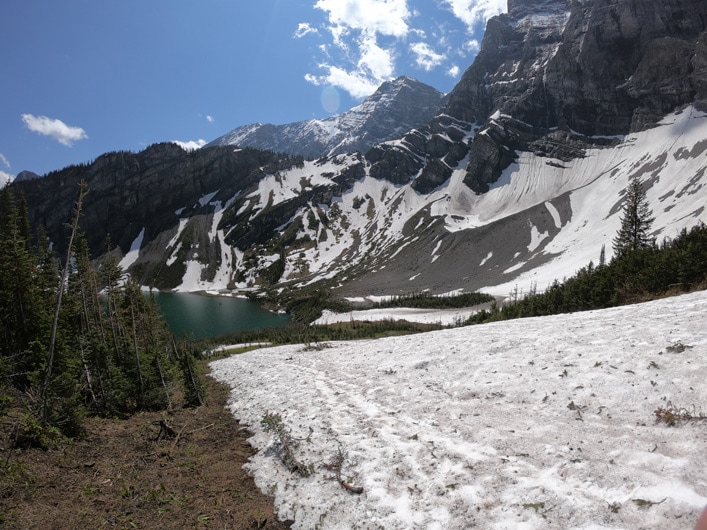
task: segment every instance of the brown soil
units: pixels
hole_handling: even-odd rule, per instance
[[[80,440],[56,440],[48,450],[10,448],[10,433],[15,420],[10,414],[1,419],[0,452],[0,527],[7,530],[50,529],[58,530],[93,529],[286,529],[289,525],[278,521],[273,512],[272,500],[262,494],[242,466],[254,452],[247,442],[248,434],[224,407],[229,389],[208,377],[208,404],[197,409],[179,409],[169,413],[142,413],[125,420],[91,418],[85,422],[86,434]],[[159,437],[161,420],[165,420],[173,432]]]

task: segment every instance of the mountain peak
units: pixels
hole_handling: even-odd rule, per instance
[[[19,182],[41,178],[41,176],[31,171],[24,170],[19,173],[18,173],[14,179],[14,182]]]
[[[85,179],[92,190],[81,211],[89,245],[100,250],[108,233],[124,254],[139,256],[126,267],[140,285],[183,290],[313,286],[318,280],[337,281],[336,293],[349,296],[488,289],[496,295],[545,285],[600,257],[600,250],[619,226],[626,182],[641,177],[655,214],[654,236],[670,236],[707,219],[707,144],[707,59],[707,2],[700,0],[643,0],[636,2],[610,0],[511,0],[509,13],[490,19],[479,54],[449,96],[449,104],[438,110],[447,97],[407,76],[388,81],[360,105],[338,116],[283,125],[249,125],[222,139],[228,147],[200,150],[188,155],[176,145],[155,145],[139,154],[117,153],[37,179],[13,184],[26,195],[31,222],[44,224],[51,240],[64,242],[66,217],[75,203],[75,182]],[[365,154],[320,155],[361,149],[383,138],[391,138]],[[312,161],[271,152],[287,150],[317,159]],[[229,144],[258,145],[269,150],[235,149]]]
[[[391,88],[398,88],[404,86],[418,86],[416,85],[424,86],[428,86],[415,78],[405,75],[403,75],[393,79],[383,82],[376,91],[385,91]]]
[[[281,125],[263,124],[250,124],[239,127],[213,141],[208,145],[238,145],[242,147],[253,147],[308,157],[318,157],[355,151],[365,152],[376,144],[397,138],[409,130],[420,127],[430,121],[444,105],[444,95],[432,87],[409,76],[402,76],[385,82],[370,96],[357,106],[339,115],[323,119],[315,119]]]

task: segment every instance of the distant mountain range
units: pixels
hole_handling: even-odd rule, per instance
[[[359,105],[344,113],[324,119],[315,119],[281,125],[259,123],[241,126],[211,142],[208,146],[234,145],[275,151],[312,158],[358,151],[364,153],[376,144],[397,138],[412,129],[425,125],[439,112],[445,101],[444,95],[432,87],[407,76],[403,76],[391,81],[383,83],[376,92]]]
[[[688,0],[621,2],[611,0],[509,0],[508,12],[489,20],[479,54],[447,97],[406,77],[390,82],[358,107],[337,117],[279,126],[255,125],[239,128],[199,151],[187,152],[173,144],[157,144],[140,153],[108,153],[86,166],[73,166],[37,179],[12,184],[26,196],[32,224],[43,225],[59,250],[66,244],[65,227],[82,178],[92,189],[84,204],[82,224],[92,249],[100,256],[109,234],[124,267],[145,286],[190,291],[323,285],[345,295],[409,293],[426,289],[436,293],[480,289],[503,295],[514,289],[544,288],[553,278],[562,279],[599,257],[603,245],[610,259],[612,239],[618,228],[624,189],[632,176],[642,179],[655,216],[654,235],[660,239],[699,222],[707,222],[707,3]]]

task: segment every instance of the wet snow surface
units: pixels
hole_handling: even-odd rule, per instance
[[[654,411],[671,403],[695,414],[707,411],[707,291],[623,308],[512,321],[396,338],[331,344],[321,349],[290,346],[260,350],[211,363],[214,376],[232,386],[232,413],[254,432],[251,442],[260,450],[249,465],[259,487],[274,496],[280,518],[296,520],[292,528],[483,529],[635,529],[640,528],[691,529],[707,499],[707,421],[689,422],[673,427],[655,423]],[[294,437],[302,439],[295,453],[301,462],[313,464],[317,472],[307,478],[288,472],[279,458],[272,435],[263,431],[260,421],[266,411],[280,414]],[[364,492],[358,496],[343,489],[323,464],[331,462],[339,449],[346,454],[341,477]]]

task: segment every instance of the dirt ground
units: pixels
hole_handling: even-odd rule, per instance
[[[58,440],[48,450],[11,448],[9,442],[12,417],[3,417],[0,435],[0,528],[9,530],[140,529],[286,529],[290,524],[279,522],[273,512],[272,500],[262,494],[242,467],[253,451],[247,442],[248,434],[224,407],[228,396],[228,388],[208,378],[208,404],[197,409],[178,409],[171,413],[142,413],[125,420],[91,418],[86,421],[86,434],[81,440]],[[163,419],[172,432],[160,432]]]

